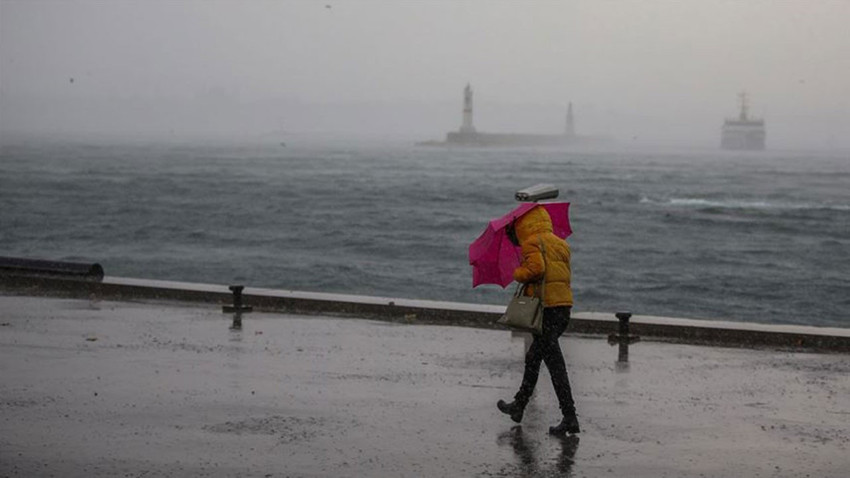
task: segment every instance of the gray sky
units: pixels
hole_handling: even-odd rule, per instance
[[[458,1],[81,1],[0,1],[0,128],[6,131],[83,132],[156,134],[293,135],[308,133],[380,135],[416,139],[436,139],[460,126],[462,89],[470,81],[475,91],[475,123],[480,131],[559,133],[568,100],[575,102],[578,132],[614,135],[619,140],[716,146],[723,117],[737,114],[737,92],[749,91],[753,113],[767,119],[769,145],[781,147],[850,147],[850,0],[760,1],[576,1],[542,2]]]

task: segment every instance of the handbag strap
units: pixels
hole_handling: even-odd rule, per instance
[[[543,276],[540,282],[541,284],[540,290],[540,294],[541,304],[544,300],[545,296],[545,284],[546,280],[545,279],[547,266],[546,255],[546,250],[545,245],[542,240],[542,236],[538,235],[538,241],[541,248],[541,252],[544,264]]]

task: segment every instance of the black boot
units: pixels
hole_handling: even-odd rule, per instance
[[[503,413],[509,415],[512,420],[517,423],[520,423],[523,417],[524,410],[524,406],[523,406],[515,401],[508,403],[502,400],[498,400],[497,405],[498,409]]]
[[[561,422],[557,426],[549,427],[549,432],[551,435],[564,436],[568,433],[571,434],[576,434],[580,433],[580,427],[575,413],[565,415]]]

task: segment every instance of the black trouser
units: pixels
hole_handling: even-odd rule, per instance
[[[552,307],[544,309],[542,335],[535,335],[532,343],[525,357],[525,369],[522,383],[515,399],[518,404],[524,407],[530,399],[537,383],[541,362],[545,362],[550,373],[553,385],[563,414],[567,416],[575,413],[575,408],[565,364],[558,340],[567,327],[570,317],[570,307]]]

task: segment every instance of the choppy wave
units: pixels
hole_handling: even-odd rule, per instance
[[[642,314],[850,327],[846,306],[850,291],[850,217],[846,191],[850,162],[814,157],[799,157],[690,155],[514,150],[450,150],[396,146],[228,146],[22,144],[0,149],[0,255],[101,262],[108,275],[215,283],[242,282],[250,286],[497,304],[506,302],[510,292],[492,285],[472,289],[466,249],[491,219],[514,207],[514,190],[543,181],[557,184],[571,206],[573,265],[576,311],[610,311],[625,308]]]

